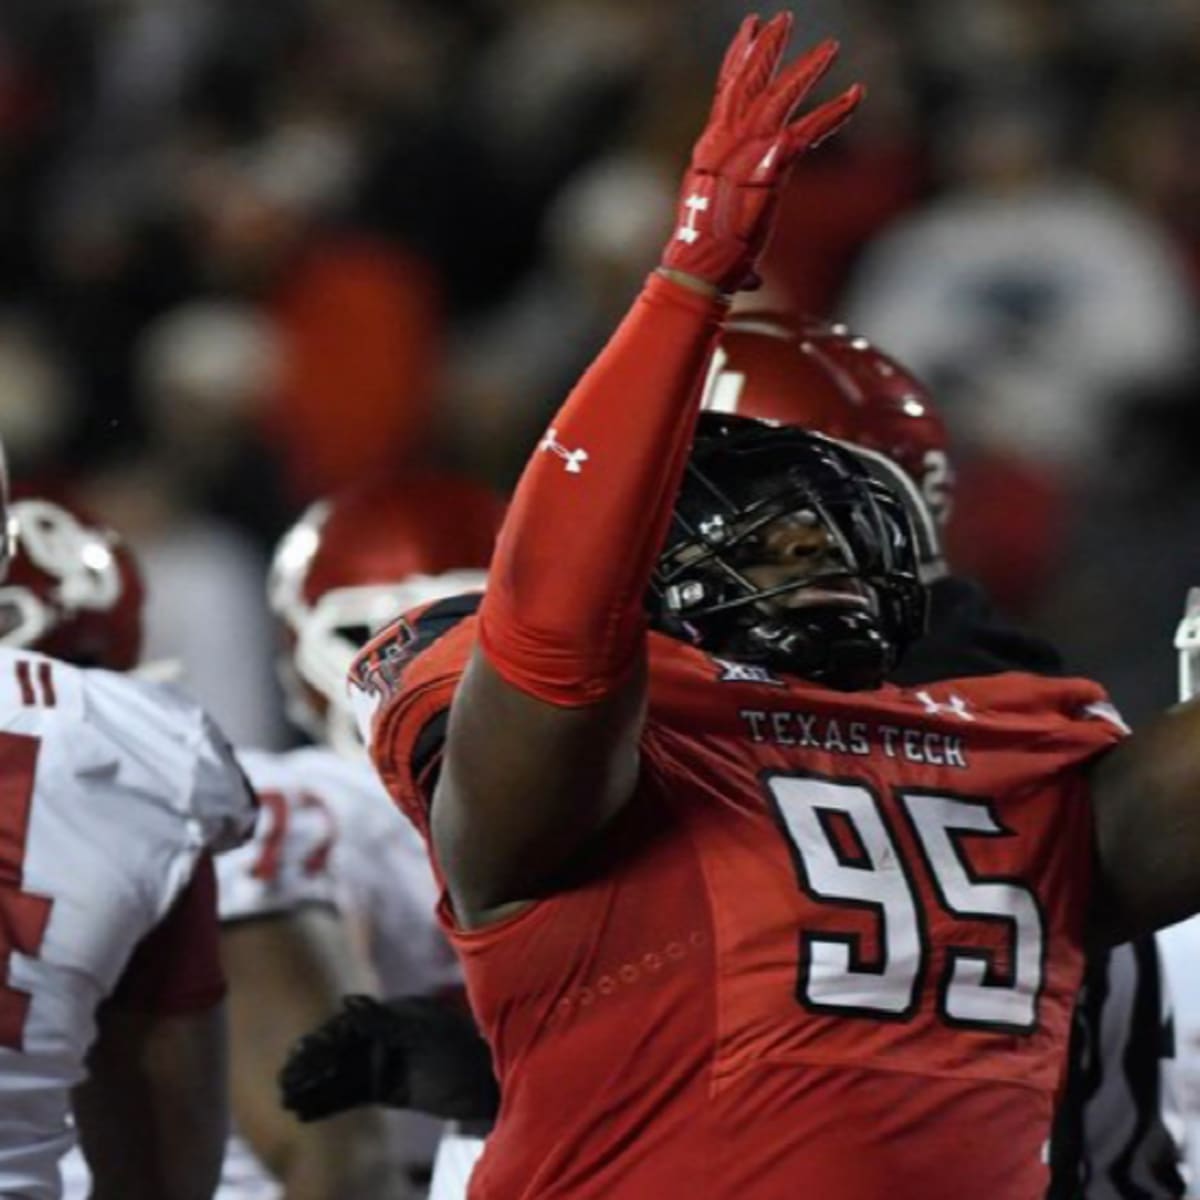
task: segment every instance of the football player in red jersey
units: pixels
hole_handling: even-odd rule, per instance
[[[931,627],[892,676],[914,687],[957,677],[1013,671],[1065,674],[1054,648],[1000,621],[977,586],[946,571],[937,534],[952,503],[953,477],[947,433],[931,395],[902,365],[841,325],[750,310],[727,319],[705,385],[703,407],[826,432],[856,445],[874,464],[901,468],[886,473],[909,502],[917,529],[922,578],[931,585]],[[1098,954],[1088,961],[1089,1002],[1076,1012],[1082,1051],[1071,1058],[1072,1074],[1055,1132],[1053,1195],[1182,1196],[1177,1149],[1164,1127],[1158,1071],[1161,983],[1153,937],[1146,937],[1112,955]],[[378,1004],[360,997],[294,1050],[285,1079],[285,1100],[307,1120],[362,1103],[427,1106],[439,1115],[466,1116],[486,1130],[496,1113],[497,1092],[489,1058],[469,1019],[415,997]],[[434,1179],[434,1196],[465,1195],[467,1178],[483,1147],[483,1137],[458,1135],[443,1142]],[[1125,1069],[1130,1055],[1136,1056],[1136,1072]],[[448,1191],[448,1175],[460,1181]]]
[[[859,99],[855,90],[789,125],[791,110],[833,59],[824,46],[775,78],[789,24],[745,24],[726,58],[710,125],[697,147],[664,265],[547,432],[521,481],[479,614],[423,650],[422,625],[400,623],[363,655],[355,675],[366,702],[374,701],[374,756],[393,794],[427,834],[447,891],[441,915],[463,959],[475,1012],[490,1040],[504,1095],[499,1123],[471,1186],[475,1196],[644,1196],[652,1192],[775,1197],[802,1185],[821,1197],[1040,1197],[1047,1178],[1042,1155],[1086,933],[1114,938],[1173,919],[1200,904],[1200,833],[1189,802],[1200,782],[1196,714],[1185,710],[1101,757],[1122,736],[1095,684],[1009,675],[958,680],[919,690],[878,684],[918,625],[915,557],[899,507],[838,447],[794,433],[728,424],[691,448],[698,394],[723,309],[719,296],[750,282],[781,171],[840,123]],[[664,636],[646,634],[641,599],[655,573]]]
[[[129,677],[140,651],[142,589],[136,563],[120,539],[56,502],[27,498],[1,507],[6,568],[0,587],[0,959],[0,1193],[30,1197],[60,1195],[59,1160],[78,1137],[94,1172],[92,1196],[128,1200],[196,1200],[213,1195],[223,1154],[227,1116],[224,978],[218,955],[213,852],[235,845],[247,835],[254,818],[254,800],[221,734],[195,705],[162,686]]]
[[[717,412],[742,413],[833,435],[855,444],[886,479],[903,489],[916,525],[921,576],[948,588],[934,509],[943,516],[949,508],[952,479],[944,424],[921,384],[902,366],[842,328],[811,320],[791,324],[773,313],[731,317],[724,326],[704,390],[704,407]],[[284,1101],[306,1120],[318,1119],[355,1104],[426,1105],[435,1115],[469,1117],[472,1130],[486,1129],[496,1114],[497,1092],[490,1061],[467,1015],[438,1009],[419,997],[397,997],[382,1005],[359,997],[293,1050],[283,1081]],[[465,1195],[467,1177],[483,1146],[482,1136],[466,1133],[447,1137],[439,1149],[432,1196]],[[937,608],[979,618],[983,612],[975,590],[960,582],[954,585],[954,599]],[[970,643],[995,642],[998,630],[973,620]],[[940,678],[980,671],[978,656],[962,672],[941,668]],[[1032,640],[1026,658],[1043,658],[1048,652]],[[1018,639],[1010,632],[1006,639],[1014,656]]]
[[[946,572],[938,533],[952,502],[953,474],[944,424],[924,386],[896,361],[841,326],[750,309],[726,320],[704,389],[704,408],[820,430],[854,444],[880,466],[909,502],[917,529],[922,579],[931,585],[931,628],[891,677],[914,687],[956,677],[1013,671],[1064,674],[1054,648],[1000,622],[977,587]],[[415,1000],[396,999],[385,1008],[360,999],[295,1050],[285,1082],[285,1098],[309,1120],[355,1103],[427,1104],[441,1115],[467,1115],[482,1120],[494,1117],[496,1090],[487,1056],[480,1053],[469,1022]],[[1089,1067],[1086,1086],[1071,1088],[1064,1124],[1087,1134],[1066,1136],[1056,1157],[1063,1195],[1075,1195],[1078,1163],[1086,1156],[1094,1182],[1118,1195],[1180,1196],[1170,1139],[1164,1133],[1148,1066],[1157,1056],[1159,983],[1151,937],[1109,960],[1098,955],[1090,972],[1114,1008],[1128,1002],[1133,1013],[1150,1012],[1151,1020],[1114,1028],[1112,1018],[1096,1022],[1087,1043],[1107,1058],[1104,1071]],[[1082,1121],[1085,1104],[1108,1107],[1125,1085],[1120,1060],[1140,1041],[1145,1043],[1137,1093],[1116,1097],[1129,1114],[1116,1139],[1108,1135],[1112,1121]],[[462,1183],[482,1148],[482,1138],[460,1138],[456,1147]],[[1138,1181],[1136,1193],[1123,1186],[1118,1174]],[[443,1181],[435,1174],[435,1194]]]
[[[977,583],[952,573],[942,558],[938,535],[952,507],[954,476],[945,426],[925,386],[898,362],[843,326],[747,309],[727,321],[705,391],[705,407],[815,429],[846,440],[903,469],[895,483],[909,501],[920,536],[923,578],[930,586],[930,627],[890,678],[914,687],[963,676],[1015,671],[1046,675],[1067,674],[1055,647],[1003,621]],[[1155,937],[1149,934],[1129,944],[1089,953],[1082,997],[1076,1009],[1069,1066],[1052,1140],[1050,1200],[1173,1200],[1184,1195],[1180,1146],[1167,1125],[1168,1098],[1160,1063],[1165,1055],[1163,972]],[[489,1094],[474,1059],[462,1055],[463,1084],[481,1097]]]

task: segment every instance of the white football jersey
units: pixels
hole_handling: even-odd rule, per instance
[[[259,798],[259,814],[250,840],[216,860],[220,918],[228,922],[286,912],[306,904],[326,904],[340,911],[361,942],[382,995],[436,992],[462,983],[458,962],[436,923],[437,886],[419,835],[396,809],[369,763],[349,760],[326,748],[309,747],[281,753],[239,749],[236,757]],[[236,1131],[231,1138],[216,1200],[276,1200],[283,1191]],[[403,1162],[430,1158],[441,1124],[414,1114],[389,1114],[395,1129],[392,1143]],[[68,1200],[81,1200],[89,1194],[86,1170],[78,1153],[70,1155],[66,1171]]]
[[[223,856],[217,863],[219,913],[222,923],[292,911],[309,903],[337,906],[338,901],[331,861],[335,844],[343,835],[343,822],[335,812],[338,802],[329,796],[328,778],[308,779],[292,761],[293,755],[239,749],[236,755],[259,799],[259,814],[251,838],[236,850]]]
[[[98,1004],[115,989],[136,946],[164,917],[190,880],[202,851],[229,848],[247,835],[254,819],[254,801],[223,737],[199,707],[171,688],[104,671],[80,669],[36,654],[0,647],[0,1150],[0,1195],[42,1200],[60,1196],[59,1159],[75,1140],[69,1117],[70,1089],[83,1078]]]
[[[428,1200],[466,1200],[472,1173],[485,1148],[485,1140],[482,1135],[465,1132],[457,1122],[449,1122],[437,1148]]]
[[[371,964],[383,995],[436,992],[462,983],[458,962],[436,923],[437,886],[419,835],[393,804],[370,764],[347,759],[327,748],[309,747],[281,753],[240,750],[237,756],[260,799],[260,815],[252,840],[233,853],[223,856],[217,864],[222,921],[286,910],[310,902],[335,904],[364,935]]]
[[[220,914],[225,922],[284,912],[312,902],[337,907],[358,937],[383,994],[428,993],[459,985],[462,977],[453,953],[437,926],[434,911],[439,893],[418,834],[395,808],[368,762],[353,762],[326,748],[311,747],[280,753],[242,750],[237,755],[260,800],[260,813],[251,841],[217,861]],[[217,1200],[277,1200],[283,1191],[236,1133],[231,1139]],[[388,1114],[394,1128],[390,1142],[402,1162],[429,1160],[440,1124],[412,1114]]]
[[[1156,936],[1173,1014],[1174,1057],[1163,1062],[1164,1091],[1168,1102],[1173,1134],[1183,1150],[1182,1171],[1190,1196],[1200,1195],[1200,969],[1200,917],[1192,917],[1158,932]]]

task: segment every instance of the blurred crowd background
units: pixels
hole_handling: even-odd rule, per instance
[[[278,746],[287,738],[272,678],[274,636],[263,601],[264,568],[274,540],[307,502],[334,487],[416,463],[442,463],[509,487],[547,416],[614,326],[669,231],[677,176],[705,113],[722,47],[743,13],[779,7],[722,0],[5,0],[0,7],[0,431],[19,480],[72,492],[131,538],[148,568],[150,653],[182,658],[189,682],[239,741]],[[1135,721],[1174,698],[1173,630],[1187,584],[1200,582],[1200,0],[799,0],[797,42],[834,34],[844,45],[835,83],[866,80],[870,101],[849,128],[796,172],[765,271],[770,302],[847,320],[924,376],[950,419],[960,479],[950,549],[959,568],[984,578],[1009,613],[1057,639],[1075,668],[1101,678]]]

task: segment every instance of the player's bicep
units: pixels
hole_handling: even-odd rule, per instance
[[[1123,741],[1093,767],[1091,780],[1096,850],[1096,894],[1093,909],[1093,933],[1114,944],[1168,925],[1200,909],[1200,754],[1200,700],[1174,709]]]
[[[598,704],[567,708],[536,699],[507,682],[476,647],[451,706],[444,752],[431,806],[432,841],[459,920],[468,925],[488,923],[517,904],[535,899],[545,878],[563,866],[633,793],[637,775],[639,738],[646,710],[646,670],[642,662],[624,684]]]

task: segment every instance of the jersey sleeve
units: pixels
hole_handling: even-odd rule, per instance
[[[93,736],[76,748],[76,771],[81,777],[109,773],[125,786],[186,818],[205,847],[216,854],[242,843],[253,830],[257,807],[254,795],[227,740],[212,718],[186,694],[171,686],[102,671],[87,672],[87,723]]]
[[[227,851],[242,844],[250,837],[255,827],[258,807],[255,792],[237,761],[230,743],[214,721],[206,713],[201,713],[201,735],[198,742],[191,792],[191,811],[204,828],[206,845],[215,853]]]
[[[350,673],[350,693],[373,762],[390,796],[424,836],[428,838],[428,803],[440,764],[450,705],[474,643],[476,596],[446,600],[405,615],[383,631],[357,656]]]
[[[1053,722],[1049,740],[1071,761],[1083,762],[1106,753],[1126,738],[1132,732],[1105,689],[1097,683],[1084,679],[1065,679],[1053,689],[1057,699],[1057,720]]]
[[[1111,749],[1129,735],[1130,729],[1104,688],[1092,680],[1079,677],[1053,677],[1013,671],[970,679],[954,679],[929,686],[915,695],[934,699],[944,691],[960,693],[986,717],[997,719],[1037,749],[1048,772],[1082,766],[1086,761]]]

